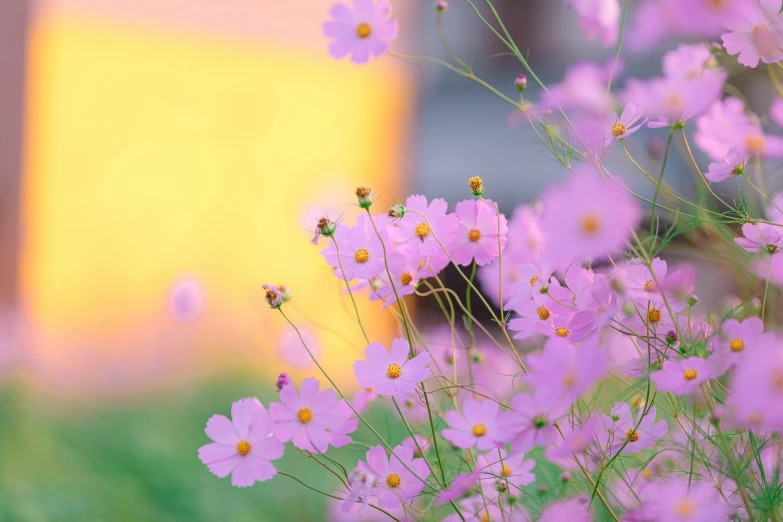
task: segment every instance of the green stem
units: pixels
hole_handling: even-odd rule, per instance
[[[335,237],[332,234],[331,238],[333,241],[336,248],[337,256],[343,278],[346,284],[346,287],[353,305],[357,320],[366,342],[368,344],[370,343],[369,338],[362,323],[356,302],[351,289],[350,284],[346,276],[341,259],[339,247]]]

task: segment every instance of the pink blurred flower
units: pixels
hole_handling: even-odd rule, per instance
[[[232,485],[236,487],[249,487],[257,481],[262,482],[274,477],[277,469],[269,462],[281,458],[284,452],[283,443],[271,436],[275,423],[257,399],[243,399],[232,404],[231,413],[233,421],[222,415],[215,415],[207,422],[205,433],[213,442],[198,449],[199,458],[209,469],[212,473],[222,479],[232,473]]]
[[[728,97],[723,100],[715,100],[706,113],[696,120],[697,129],[694,139],[698,147],[703,151],[714,161],[722,161],[732,149],[741,148],[742,144],[738,130],[755,125],[745,108],[744,104],[740,99],[733,97]]]
[[[314,362],[308,353],[299,337],[299,334],[293,329],[286,329],[282,333],[277,344],[278,352],[281,358],[286,364],[299,369],[306,369],[314,366]],[[306,345],[317,359],[319,355],[320,351],[320,343],[318,335],[313,331],[306,327],[300,327],[299,330]]]
[[[405,439],[401,442],[401,445],[411,450],[415,458],[420,458],[424,456],[420,453],[419,449],[426,454],[429,448],[429,440],[421,435],[415,435],[415,443],[413,438],[409,437]]]
[[[169,298],[171,313],[178,319],[184,321],[191,321],[196,319],[203,313],[204,305],[204,293],[202,285],[196,280],[191,278],[188,278],[177,281],[171,290]]]
[[[359,413],[363,413],[366,409],[369,404],[377,398],[377,394],[374,388],[360,388],[355,392],[353,397],[352,404]]]
[[[474,471],[469,473],[463,473],[456,476],[449,487],[438,494],[435,501],[435,506],[445,505],[463,498],[467,493],[477,485],[478,481],[478,472]]]
[[[735,176],[741,175],[744,171],[748,157],[739,149],[735,148],[730,151],[722,161],[715,162],[711,162],[705,175],[705,178],[713,182],[720,182]]]
[[[393,509],[399,508],[403,503],[411,502],[426,486],[425,480],[430,474],[429,469],[424,459],[413,458],[412,450],[402,446],[395,446],[394,455],[388,457],[382,445],[376,445],[366,453],[366,462],[360,461],[358,468],[378,478],[367,496],[377,496],[381,507]]]
[[[782,340],[778,334],[759,337],[760,342],[734,367],[729,387],[729,396],[726,405],[736,423],[744,428],[759,430],[763,429],[778,430],[783,429],[783,410],[779,406],[783,400],[783,352],[780,348]]]
[[[715,370],[713,367],[714,363],[698,357],[690,357],[690,358],[679,360],[668,360],[663,363],[662,369],[651,374],[650,378],[656,385],[658,390],[665,392],[671,392],[677,395],[688,395],[695,392],[704,381],[717,377]]]
[[[573,499],[567,500],[562,500],[549,505],[543,510],[539,519],[540,522],[591,522],[590,507],[590,503],[588,498],[584,496],[580,496]]]
[[[394,225],[388,227],[388,232],[391,239],[399,244],[399,248],[408,255],[425,257],[439,255],[443,250],[435,238],[436,235],[444,246],[450,244],[459,226],[459,222],[455,214],[447,214],[447,203],[442,199],[433,199],[428,205],[426,197],[419,195],[412,195],[407,198],[405,207],[408,212]],[[409,212],[413,210],[421,214]]]
[[[567,411],[568,403],[556,397],[539,393],[533,394],[521,393],[514,396],[510,405],[512,409],[502,414],[500,421],[501,428],[511,441],[513,452],[526,452],[537,446],[546,446],[552,443],[559,434],[554,424]]]
[[[523,380],[533,385],[538,392],[573,401],[590,389],[601,380],[607,371],[606,354],[604,350],[598,347],[596,342],[588,342],[577,348],[569,341],[559,338],[548,339],[542,352],[529,355],[527,359],[528,373]]]
[[[783,237],[780,232],[780,227],[761,223],[753,224],[747,223],[743,225],[742,230],[744,237],[734,239],[735,243],[749,252],[755,253],[759,253],[763,252],[773,254],[779,251],[783,246]]]
[[[484,478],[490,478],[496,481],[508,482],[508,484],[518,490],[525,486],[534,482],[536,477],[532,471],[536,464],[536,461],[532,459],[525,459],[526,453],[517,453],[510,455],[502,448],[499,454],[495,451],[480,455],[477,462],[477,466]],[[515,491],[510,491],[511,496],[518,493]]]
[[[549,110],[553,111],[579,109],[595,114],[604,114],[611,109],[611,100],[606,88],[608,80],[614,67],[614,76],[617,77],[620,73],[622,68],[620,63],[615,63],[614,59],[610,59],[606,64],[602,65],[590,62],[579,62],[569,66],[561,83],[551,85],[537,105],[537,110]]]
[[[543,195],[544,216],[540,225],[546,236],[546,247],[551,254],[554,262],[566,264],[577,259],[615,253],[624,249],[627,239],[638,225],[641,218],[641,210],[637,201],[619,183],[602,180],[592,173],[582,172],[576,174],[566,183],[551,188]]]
[[[749,317],[740,322],[735,319],[729,319],[724,322],[721,327],[720,333],[712,339],[713,350],[719,354],[723,354],[730,359],[729,363],[732,364],[739,362],[748,352],[745,350],[754,350],[759,344],[763,342],[764,330],[764,323],[757,317]]]
[[[464,449],[469,449],[475,446],[479,451],[483,451],[502,447],[502,435],[497,421],[499,409],[498,403],[490,400],[478,401],[468,397],[462,404],[462,413],[453,410],[446,413],[444,418],[450,427],[441,431],[441,436],[455,446]]]
[[[359,214],[353,227],[338,225],[333,236],[337,244],[331,242],[327,248],[321,251],[327,263],[334,268],[334,275],[342,279],[344,270],[346,279],[350,281],[355,278],[366,279],[371,279],[385,270],[383,247],[366,214]],[[339,257],[336,251],[339,247]]]
[[[499,256],[499,250],[505,246],[508,227],[505,216],[498,214],[491,201],[487,200],[472,199],[459,202],[456,206],[455,212],[461,224],[450,244],[449,251],[455,262],[460,265],[467,266],[475,259],[477,265],[484,266]]]
[[[592,447],[597,431],[604,421],[603,416],[599,414],[590,418],[581,426],[572,427],[570,422],[562,423],[563,438],[556,439],[553,445],[546,448],[545,455],[547,459],[566,470],[573,471],[579,471],[579,464],[589,470],[593,469],[600,463],[601,455],[594,454],[596,449]],[[588,452],[593,454],[588,456]]]
[[[778,126],[783,127],[783,98],[776,97],[773,102],[771,107],[769,111],[769,116]]]
[[[387,51],[391,40],[397,38],[397,20],[389,20],[391,13],[391,7],[387,0],[354,0],[352,10],[348,5],[341,3],[334,4],[330,9],[331,20],[323,24],[324,35],[333,40],[329,45],[329,55],[336,59],[340,59],[350,54],[352,62],[359,64],[367,63],[371,57],[377,57]]]
[[[394,339],[392,343],[391,352],[387,351],[379,342],[370,343],[365,350],[366,359],[357,360],[353,365],[355,374],[360,385],[368,388],[373,386],[378,395],[391,396],[397,398],[402,398],[416,389],[416,385],[431,375],[431,371],[427,366],[431,361],[429,353],[422,353],[409,360],[410,346],[405,339]]]
[[[638,107],[632,102],[627,103],[619,117],[615,117],[604,135],[604,146],[608,146],[618,141],[626,138],[636,132],[647,121],[646,119],[640,123],[636,123],[644,114],[644,107]]]
[[[616,44],[619,33],[621,9],[618,0],[566,0],[579,15],[579,23],[589,40],[597,39],[605,46]]]
[[[667,422],[663,420],[655,423],[656,411],[655,407],[651,407],[644,416],[645,410],[640,410],[638,417],[634,418],[627,403],[619,402],[611,411],[611,416],[604,416],[604,424],[610,453],[617,453],[622,446],[622,454],[635,453],[645,449],[652,448],[665,434],[667,430]]]
[[[393,252],[388,255],[388,267],[391,274],[394,287],[387,281],[388,276],[384,270],[380,278],[385,283],[376,290],[376,295],[385,301],[381,309],[384,309],[391,305],[395,304],[397,300],[397,295],[401,298],[405,296],[414,294],[417,286],[423,278],[427,277],[426,270],[417,258]]]
[[[729,55],[738,55],[738,61],[749,67],[756,67],[760,60],[765,63],[772,64],[783,59],[783,15],[779,14],[781,6],[779,0],[753,0],[744,2],[741,8],[733,16],[724,18],[724,25],[729,31],[721,36],[725,48]]]
[[[705,481],[693,481],[683,478],[665,482],[656,482],[650,485],[645,491],[646,501],[642,507],[643,518],[652,522],[711,522],[730,519],[731,511],[713,484]]]
[[[339,430],[344,426],[346,419],[338,407],[338,400],[333,390],[329,389],[319,392],[319,381],[309,377],[301,383],[301,392],[298,393],[295,386],[291,385],[281,388],[279,396],[282,403],[270,403],[269,408],[271,417],[278,423],[275,428],[274,435],[282,442],[292,441],[297,448],[317,453],[325,453],[332,440],[329,430]]]

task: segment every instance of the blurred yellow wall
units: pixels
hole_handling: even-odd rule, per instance
[[[360,338],[333,279],[298,217],[322,193],[342,189],[348,214],[356,183],[373,185],[389,204],[399,192],[403,140],[411,95],[406,75],[388,63],[362,68],[329,60],[324,54],[272,44],[254,44],[66,16],[43,17],[31,31],[23,213],[25,243],[22,254],[22,295],[37,331],[37,356],[48,382],[68,372],[86,389],[91,379],[105,379],[105,365],[139,364],[141,382],[148,361],[139,362],[139,354],[165,349],[182,328],[165,320],[165,301],[171,284],[182,274],[194,275],[205,285],[208,313],[193,334],[183,336],[182,366],[203,365],[231,359],[243,365],[252,360],[270,374],[283,368],[272,351],[283,321],[265,310],[258,298],[260,283],[285,283],[292,289],[297,309],[347,335],[355,347],[325,332],[321,345],[329,367],[347,376]],[[362,312],[380,338],[391,337],[393,323],[370,320],[381,316],[376,305],[362,305]]]

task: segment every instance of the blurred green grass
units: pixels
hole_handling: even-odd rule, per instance
[[[0,522],[65,522],[184,521],[259,522],[284,520],[303,521],[325,520],[326,497],[305,489],[287,477],[277,476],[274,480],[245,489],[232,488],[229,479],[218,479],[197,459],[197,449],[210,441],[203,432],[207,418],[216,413],[230,416],[230,403],[239,398],[255,394],[266,404],[277,397],[273,387],[264,394],[258,382],[237,381],[202,383],[192,390],[160,391],[90,407],[59,403],[37,396],[22,386],[5,387],[0,397]],[[275,463],[278,469],[289,472],[318,488],[331,492],[340,484],[336,478],[288,444],[285,457]],[[365,454],[359,446],[349,449],[331,450],[329,454],[350,469]],[[397,424],[385,422],[386,411],[375,411],[370,414],[380,426]],[[403,433],[384,433],[396,444],[404,438]],[[360,428],[357,439],[371,441]]]

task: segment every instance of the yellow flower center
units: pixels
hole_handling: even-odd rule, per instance
[[[735,352],[740,352],[744,350],[745,346],[745,345],[743,340],[739,338],[735,338],[730,341],[730,349]]]
[[[483,180],[479,176],[476,176],[469,178],[468,182],[470,187],[473,191],[477,191],[481,189],[483,184]]]
[[[656,290],[656,286],[654,281],[650,279],[651,280],[647,280],[644,284],[644,290],[647,292],[655,292]]]
[[[359,249],[354,253],[354,258],[356,262],[362,264],[366,263],[369,259],[369,254],[368,250],[364,249]]]
[[[641,473],[642,478],[647,479],[651,476],[652,476],[652,472],[649,469],[645,468]]]
[[[476,242],[481,238],[481,233],[479,230],[475,229],[471,229],[468,234],[469,241]]]
[[[569,329],[565,327],[557,327],[555,330],[556,335],[560,337],[567,337],[570,333]]]
[[[390,378],[394,379],[399,378],[402,372],[402,370],[401,366],[396,363],[391,363],[387,368],[387,376]]]
[[[626,433],[625,438],[631,442],[636,442],[639,438],[639,433],[632,429],[628,429]]]
[[[684,107],[684,102],[682,98],[678,94],[674,93],[670,93],[666,98],[665,102],[669,109],[673,111],[681,111]]]
[[[533,287],[538,279],[540,279],[541,278],[537,275],[535,275],[531,277],[529,281],[530,286]]]
[[[576,379],[573,375],[569,374],[567,374],[563,379],[563,383],[564,387],[568,388],[572,388],[576,383]]]
[[[539,319],[544,320],[548,319],[550,316],[550,312],[542,305],[537,308],[537,314],[539,318]]]
[[[763,136],[750,136],[746,138],[746,147],[748,151],[752,154],[756,154],[760,153],[764,150],[765,146],[765,140]]]
[[[370,36],[372,32],[372,29],[370,25],[366,23],[360,23],[357,27],[356,31],[358,36],[361,38],[366,38]]]
[[[650,323],[655,323],[653,324],[660,322],[660,321],[662,317],[660,310],[654,309],[652,309],[648,311],[647,318]]]
[[[698,372],[694,369],[688,369],[683,372],[683,376],[686,380],[690,381],[696,379],[698,375]]]
[[[773,380],[772,385],[774,390],[779,392],[783,390],[783,372],[778,372],[773,378]]]
[[[312,411],[308,408],[302,408],[298,410],[297,415],[298,420],[303,424],[307,424],[311,422],[313,415]]]
[[[429,235],[431,231],[430,226],[425,223],[421,223],[416,227],[415,232],[416,234],[419,238],[423,239]]]
[[[398,474],[394,473],[392,473],[387,476],[386,482],[388,486],[392,488],[396,488],[400,486],[401,482],[401,478]]]
[[[480,517],[480,522],[491,522],[488,513],[482,513]]]
[[[621,122],[617,122],[612,125],[612,133],[615,137],[619,137],[627,132],[627,127]]]
[[[582,223],[582,228],[583,232],[589,235],[592,235],[598,232],[599,228],[599,224],[598,219],[592,215],[588,215],[583,218]]]
[[[631,399],[630,404],[635,408],[641,408],[645,403],[644,397],[640,395],[636,395]]]
[[[503,477],[508,477],[512,475],[512,469],[507,466],[503,465],[500,471],[500,475]]]
[[[487,430],[486,426],[482,424],[477,424],[473,426],[472,431],[474,435],[474,436],[479,437],[483,436],[486,434]]]
[[[242,440],[237,444],[236,449],[239,454],[243,456],[247,455],[250,451],[251,450],[251,446],[249,442],[245,440]]]
[[[403,273],[400,277],[400,281],[402,285],[408,285],[412,282],[413,278],[412,275],[406,272],[407,273]]]
[[[696,509],[694,503],[689,499],[685,499],[678,502],[675,509],[675,513],[679,516],[688,516],[694,513],[695,509]]]

